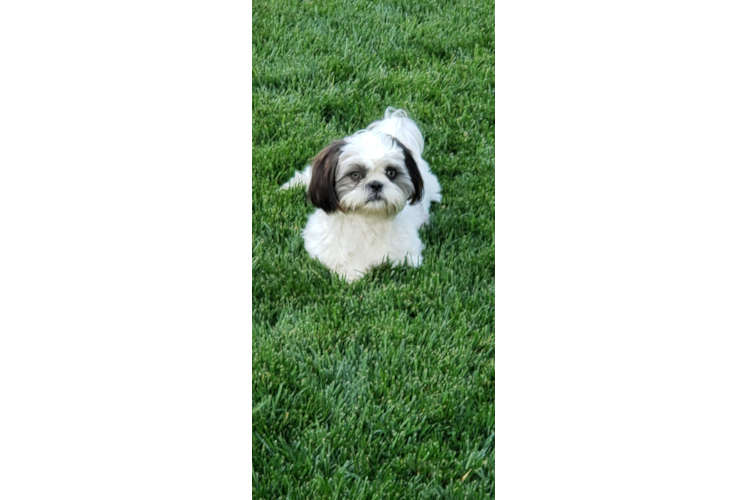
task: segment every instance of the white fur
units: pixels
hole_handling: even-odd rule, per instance
[[[375,122],[345,139],[346,145],[341,148],[336,179],[343,178],[354,167],[366,168],[366,183],[377,179],[384,184],[381,202],[368,203],[365,186],[357,187],[339,198],[340,203],[347,210],[328,213],[319,208],[311,215],[302,234],[307,252],[349,282],[361,277],[370,269],[388,260],[394,265],[405,264],[416,267],[424,261],[421,254],[423,246],[417,231],[424,223],[428,224],[430,203],[441,201],[440,185],[428,165],[421,157],[424,146],[424,140],[417,126],[404,111],[388,107],[384,119]],[[423,199],[413,206],[408,200],[409,193],[387,181],[386,168],[393,165],[404,167],[402,149],[393,146],[388,136],[395,137],[410,150],[423,180]],[[309,186],[312,174],[311,165],[302,172],[297,172],[281,189],[302,185]]]

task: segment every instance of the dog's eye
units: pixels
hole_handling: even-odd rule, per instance
[[[359,172],[352,172],[350,175],[352,178],[357,180],[358,179],[361,177]]]
[[[396,169],[392,167],[388,167],[386,170],[386,174],[390,179],[394,179],[396,177],[397,173]]]

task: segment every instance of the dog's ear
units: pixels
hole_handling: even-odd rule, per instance
[[[423,180],[416,162],[410,150],[397,139],[393,137],[393,139],[404,152],[405,164],[414,186],[414,191],[410,198],[410,204],[414,205],[421,201],[423,197]]]
[[[346,143],[343,139],[332,143],[316,155],[312,162],[312,169],[311,180],[307,192],[309,199],[313,205],[324,210],[327,214],[332,213],[338,210],[346,212],[340,205],[335,187],[335,180],[341,148]]]

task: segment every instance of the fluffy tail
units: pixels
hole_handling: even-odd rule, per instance
[[[422,155],[424,147],[424,140],[422,135],[416,124],[408,116],[404,110],[391,107],[386,108],[384,119],[375,122],[368,126],[366,130],[385,133],[394,136],[407,147],[413,154]]]

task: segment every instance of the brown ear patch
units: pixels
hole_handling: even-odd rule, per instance
[[[341,147],[347,143],[343,140],[338,140],[333,142],[324,149],[318,153],[312,161],[312,171],[311,180],[307,192],[309,199],[313,205],[323,210],[327,213],[332,213],[338,210],[345,212],[345,210],[340,206],[335,187],[335,179]]]
[[[405,146],[397,139],[393,137],[394,142],[403,150],[405,159],[405,164],[414,186],[414,192],[410,198],[410,204],[414,205],[421,201],[423,197],[423,180],[418,167],[409,149]]]

